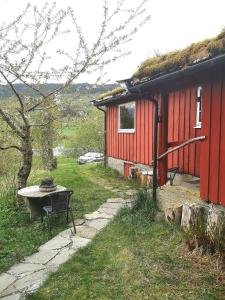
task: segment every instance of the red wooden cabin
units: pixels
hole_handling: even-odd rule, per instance
[[[160,186],[166,183],[168,168],[178,167],[179,173],[189,174],[200,177],[200,195],[202,199],[225,206],[225,54],[220,53],[197,61],[183,68],[161,74],[134,82],[133,77],[128,82],[128,89],[119,94],[107,97],[95,102],[95,106],[106,111],[106,154],[109,166],[117,169],[127,177],[130,166],[135,165],[146,167],[151,167],[153,159],[154,141],[154,114],[156,107],[154,100],[158,103],[158,146],[157,153],[158,157],[172,148],[198,136],[205,136],[205,139],[197,141],[169,154],[158,161],[157,170],[158,182]]]

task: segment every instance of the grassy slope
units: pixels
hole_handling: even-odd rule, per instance
[[[148,224],[144,220],[140,220],[140,216],[132,217],[126,212],[120,214],[101,234],[96,237],[94,241],[85,248],[80,250],[77,254],[61,267],[58,272],[52,275],[41,289],[35,294],[28,297],[29,300],[60,299],[133,299],[159,299],[163,300],[167,299],[176,300],[190,299],[207,300],[224,299],[225,287],[218,281],[214,265],[209,263],[206,258],[198,258],[185,256],[183,250],[181,233],[175,228],[156,223]]]
[[[39,220],[31,223],[24,207],[14,207],[10,199],[0,199],[0,272],[7,269],[11,265],[22,259],[24,256],[29,255],[37,250],[39,246],[47,241],[47,230],[43,230]],[[60,159],[57,170],[49,174],[54,177],[56,183],[65,186],[70,189],[74,190],[75,196],[72,200],[72,205],[74,209],[75,215],[78,219],[86,213],[94,210],[109,197],[116,195],[111,192],[104,189],[104,188],[89,180],[93,176],[99,177],[108,176],[110,181],[115,174],[111,172],[95,165],[88,165],[80,166],[76,165],[72,159]],[[34,172],[28,185],[35,184],[39,184],[41,178],[48,174],[44,171],[39,170]],[[53,227],[53,236],[66,227],[63,216],[58,225]]]
[[[69,137],[74,136],[75,128],[72,124],[69,126],[68,125],[63,127],[63,134],[67,137],[68,136]]]
[[[72,148],[74,147],[75,139],[75,127],[73,123],[71,122],[69,123],[67,123],[64,127],[63,125],[62,134],[62,139],[60,143],[62,145],[67,148]]]

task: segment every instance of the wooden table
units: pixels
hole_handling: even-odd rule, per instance
[[[67,190],[65,187],[57,185],[57,189],[51,192],[40,192],[39,190],[39,186],[31,186],[23,188],[18,191],[18,195],[24,197],[26,205],[27,205],[27,209],[30,214],[30,218],[33,219],[40,215],[40,212],[42,205],[43,207],[42,198],[53,193]]]

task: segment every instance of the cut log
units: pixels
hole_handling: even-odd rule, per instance
[[[185,231],[194,230],[200,230],[203,225],[205,227],[205,219],[206,211],[205,213],[206,208],[200,205],[194,204],[184,204],[182,210],[181,228]]]
[[[222,239],[224,238],[225,232],[225,212],[221,210],[212,208],[209,211],[207,222],[207,234],[212,242],[218,242]]]
[[[205,248],[208,242],[207,240],[206,227],[206,221],[207,211],[206,207],[200,205],[192,204],[193,205],[188,204],[184,204],[182,210],[181,228],[183,229],[186,242],[186,243],[190,251],[200,247]]]
[[[165,212],[165,219],[167,223],[172,224],[176,224],[180,225],[181,224],[182,210],[182,206],[178,206],[180,207],[170,208],[166,209]]]

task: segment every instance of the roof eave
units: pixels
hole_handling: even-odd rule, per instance
[[[125,95],[119,95],[100,101],[94,101],[94,105],[96,106],[100,106],[109,105],[107,104],[122,102],[131,99],[131,97],[137,97],[137,94],[134,94],[140,89],[148,89],[155,88],[161,84],[165,83],[169,81],[173,81],[183,76],[183,77],[187,77],[193,75],[194,73],[198,73],[203,72],[208,70],[212,70],[219,66],[220,67],[222,67],[225,63],[225,54],[212,58],[195,64],[187,67],[187,68],[163,75],[157,78],[152,80],[146,81],[143,83],[140,82],[129,89],[129,93]]]
[[[104,106],[112,103],[116,103],[120,102],[120,103],[124,101],[125,103],[128,100],[132,99],[136,97],[137,96],[132,93],[126,93],[128,94],[119,95],[108,98],[104,100],[98,101],[97,100],[93,100],[93,102],[94,106],[98,107],[100,106]]]

